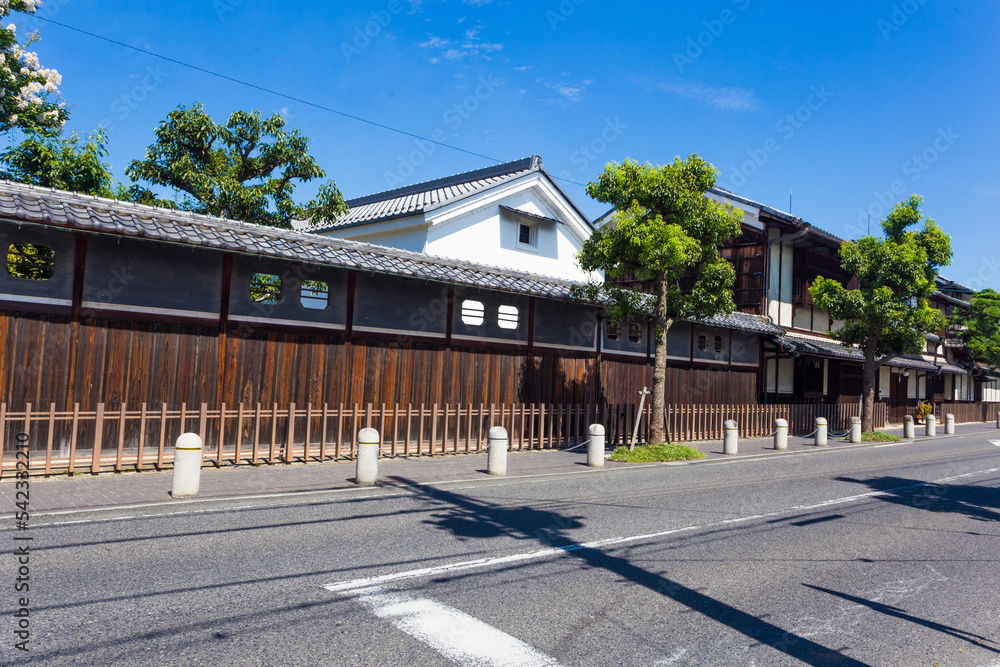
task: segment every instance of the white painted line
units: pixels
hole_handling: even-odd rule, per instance
[[[560,667],[558,662],[522,641],[458,610],[429,599],[402,592],[388,591],[376,587],[353,592],[350,596],[370,609],[375,615],[390,622],[403,632],[430,646],[449,659],[459,664],[480,667]]]
[[[771,518],[787,514],[799,513],[891,494],[897,491],[950,482],[977,475],[1000,472],[1000,467],[879,491],[876,491],[833,499],[809,505],[800,505],[766,513],[671,529],[652,533],[612,538],[504,556],[464,561],[329,584],[323,588],[338,593],[382,585],[403,580],[448,574],[473,569],[486,569],[512,564],[561,556],[582,549],[594,549],[652,540],[683,533],[734,525],[760,519]]]
[[[1000,447],[1000,441],[996,440],[990,440],[989,442],[995,446]]]

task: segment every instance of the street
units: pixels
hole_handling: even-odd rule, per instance
[[[366,489],[340,494],[234,500],[36,516],[31,527],[30,653],[15,651],[10,631],[4,634],[3,663],[41,665],[594,665],[1000,665],[1000,615],[997,611],[1000,551],[1000,447],[979,434],[934,441],[799,453],[756,460],[718,460],[682,465],[621,466],[585,473]],[[9,619],[17,600],[10,582],[1,606]],[[0,538],[10,547],[17,532],[6,522]],[[4,565],[11,583],[15,568]]]

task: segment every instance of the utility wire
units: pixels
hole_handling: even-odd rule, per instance
[[[423,141],[429,142],[443,147],[488,160],[500,164],[502,160],[439,141],[335,109],[227,75],[144,49],[95,33],[47,18],[35,15],[33,18],[121,47],[215,77],[264,92],[349,119]],[[582,183],[563,178],[552,176],[552,178],[583,187]]]

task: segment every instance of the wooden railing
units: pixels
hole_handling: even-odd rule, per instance
[[[1000,403],[978,402],[937,402],[933,404],[934,414],[939,423],[944,423],[946,414],[953,414],[957,423],[986,422],[995,422],[1000,408]]]
[[[507,428],[513,450],[572,448],[586,442],[589,424],[603,423],[610,447],[628,443],[635,429],[638,405],[623,404],[569,405],[522,404],[372,405],[224,405],[212,410],[207,404],[191,407],[104,405],[85,412],[77,403],[69,410],[59,410],[53,403],[43,410],[29,404],[23,411],[10,411],[0,403],[0,436],[4,475],[15,468],[15,440],[18,433],[27,433],[31,474],[87,473],[159,470],[172,466],[173,444],[182,432],[195,432],[202,438],[206,465],[249,465],[336,460],[353,457],[358,430],[372,426],[381,433],[383,456],[435,456],[470,453],[484,449],[491,426]],[[670,441],[685,442],[721,439],[724,420],[736,420],[741,438],[764,437],[772,434],[776,418],[787,419],[792,434],[804,435],[812,431],[815,417],[826,417],[831,432],[847,431],[851,417],[858,415],[858,404],[821,405],[669,405],[664,413]],[[647,442],[651,410],[647,403],[638,433],[638,442]],[[887,405],[876,404],[876,428],[883,428],[888,418]]]

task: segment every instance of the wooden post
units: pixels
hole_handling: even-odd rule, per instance
[[[251,462],[252,466],[257,464],[259,452],[259,431],[261,415],[261,403],[257,402],[255,407],[254,430],[252,450]]]
[[[273,401],[271,415],[271,432],[268,456],[268,463],[273,464],[274,463],[277,432],[278,410],[278,403]]]
[[[50,475],[52,453],[54,437],[56,403],[50,403],[48,426],[48,432],[46,452],[45,474]],[[2,418],[0,418],[0,430],[3,430]],[[0,445],[0,451],[2,451],[2,445]]]
[[[322,430],[320,444],[320,459],[321,461],[326,459],[326,447],[328,431],[328,403],[324,402],[323,406],[322,421]]]
[[[100,458],[102,446],[102,442],[104,421],[104,403],[98,403],[96,407],[95,418],[95,430],[92,454],[91,471],[92,474],[97,474],[100,469]]]
[[[156,466],[158,470],[162,469],[164,456],[165,442],[165,438],[167,426],[167,408],[166,403],[161,403],[159,438],[157,458]],[[75,442],[75,432],[74,434],[74,444]]]
[[[142,471],[143,469],[144,446],[147,426],[147,402],[142,402],[140,409],[140,414],[139,437],[137,449],[137,471]]]
[[[117,472],[121,472],[126,421],[126,403],[122,402],[120,409],[120,413],[118,427],[118,439],[115,464],[113,469]]]
[[[243,434],[242,426],[244,418],[244,405],[241,401],[238,407],[237,416],[237,431],[235,443],[234,460],[234,465],[239,465],[241,460],[241,449]]]
[[[287,430],[285,450],[285,463],[292,463],[294,458],[294,447],[295,415],[296,405],[294,402],[289,404],[288,413]]]
[[[408,456],[410,453],[410,447],[412,431],[411,429],[412,413],[412,403],[407,404],[406,420],[406,441],[404,445],[404,453]]]
[[[71,443],[68,470],[68,474],[74,474],[75,468],[75,460],[77,440],[79,420],[79,402],[74,403],[71,428]],[[0,411],[0,425],[3,424],[3,415]]]
[[[23,433],[28,434],[29,436],[29,442],[27,443],[30,447],[30,424],[32,407],[32,403],[26,403],[24,415],[24,422]],[[27,464],[30,470],[30,456]]]
[[[199,436],[203,444],[206,442],[208,416],[207,418],[208,407],[207,403],[202,402],[200,405],[199,416]]]
[[[436,447],[437,437],[438,409],[438,404],[433,402],[432,407],[431,437],[430,450],[430,455],[434,456]]]
[[[225,435],[226,409],[226,404],[224,401],[221,405],[219,416],[219,424],[218,443],[216,465],[217,468],[221,467],[221,463],[223,455],[223,446]],[[238,459],[234,462],[238,464]]]
[[[305,438],[303,456],[303,462],[308,463],[310,453],[311,427],[312,417],[311,402],[307,402],[306,415],[306,423]]]

